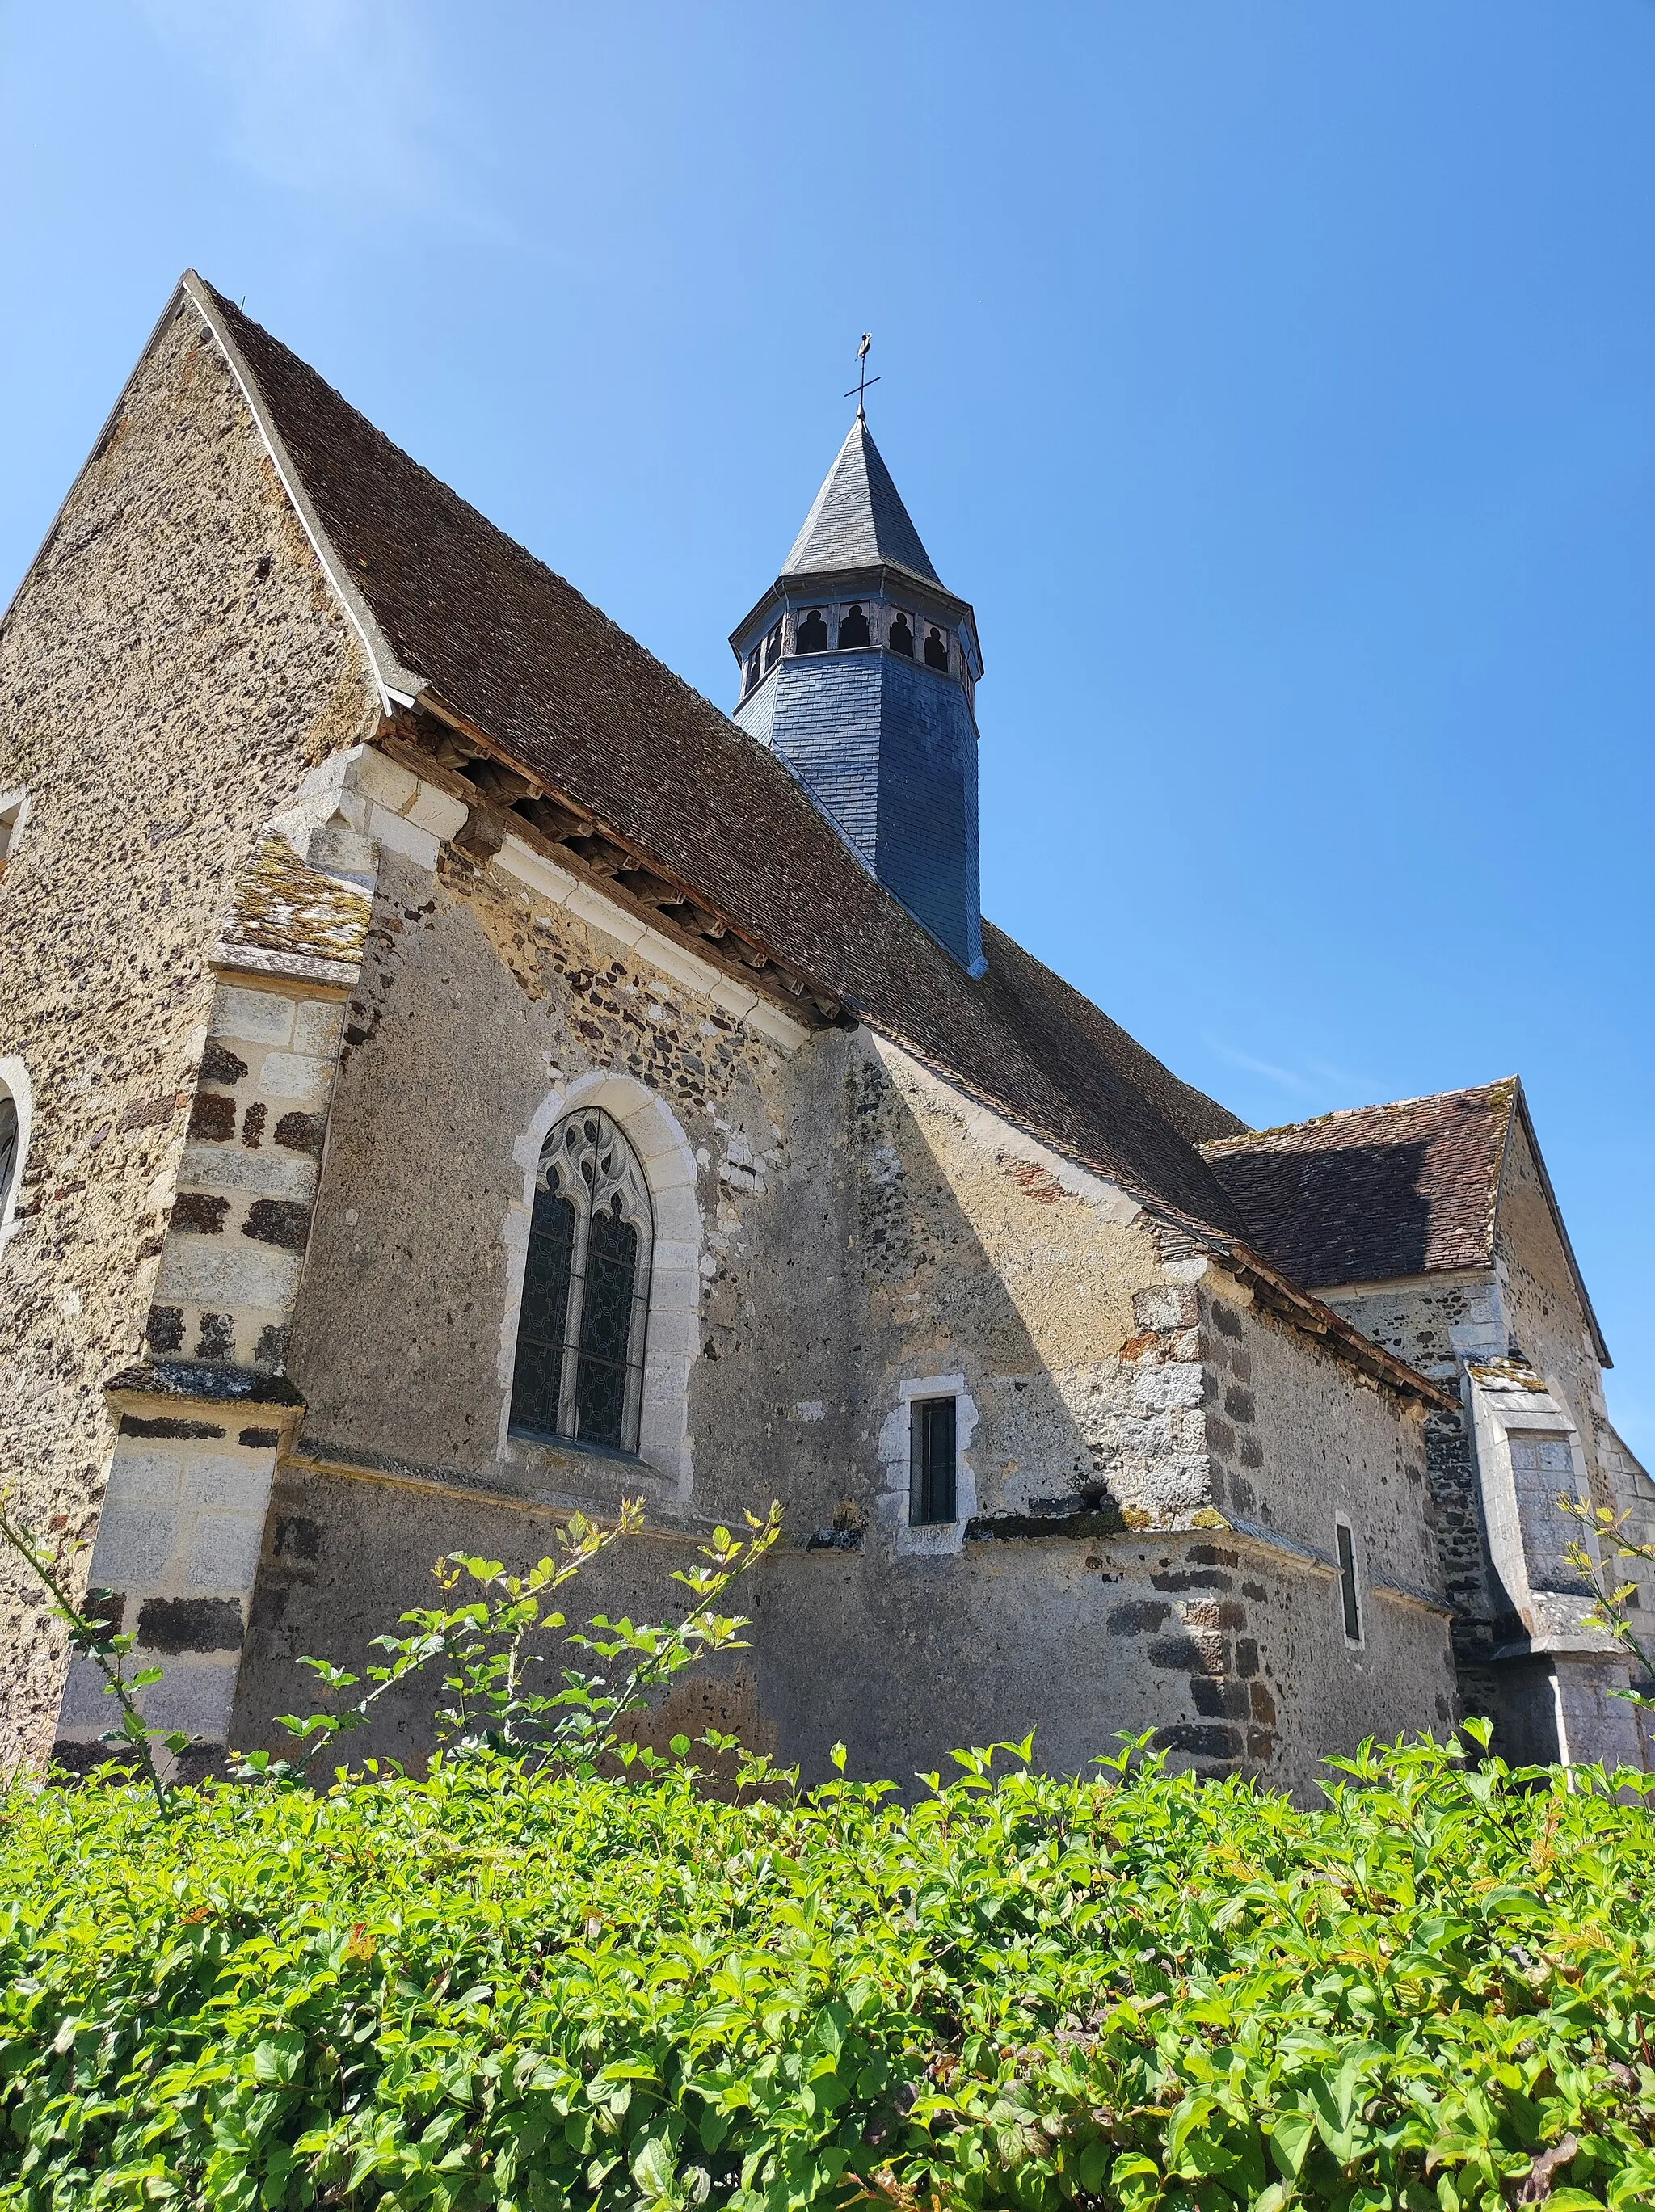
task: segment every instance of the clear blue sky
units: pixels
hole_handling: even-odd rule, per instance
[[[386,430],[721,703],[734,696],[725,633],[774,573],[846,425],[858,334],[876,333],[872,426],[943,576],[978,606],[989,672],[980,692],[985,907],[1179,1071],[1258,1125],[1520,1073],[1613,1352],[1610,1405],[1636,1447],[1655,1457],[1652,1272],[1651,610],[1655,607],[1655,5],[1638,0],[1110,0],[1052,5],[422,4],[415,0],[0,0],[0,599],[9,595],[183,265],[192,264],[313,362]]]

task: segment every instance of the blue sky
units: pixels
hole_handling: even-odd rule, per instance
[[[734,696],[725,633],[773,574],[846,425],[858,334],[876,333],[871,424],[944,580],[977,604],[989,672],[979,693],[985,908],[1182,1073],[1260,1126],[1519,1073],[1613,1352],[1610,1409],[1646,1457],[1655,1455],[1651,1273],[1651,495],[1655,467],[1655,7],[1647,0],[1097,0],[1091,5],[777,9],[773,4],[421,5],[415,0],[89,0],[72,8],[0,1],[0,599],[9,595],[183,265],[192,264],[313,362],[390,433],[721,703]]]

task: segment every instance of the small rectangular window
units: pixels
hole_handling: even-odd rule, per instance
[[[1337,1524],[1337,1548],[1345,1637],[1349,1643],[1357,1644],[1361,1641],[1361,1626],[1352,1533],[1348,1525],[1342,1522]]]
[[[913,1525],[950,1523],[956,1518],[956,1401],[952,1397],[914,1401],[911,1451],[910,1522]]]

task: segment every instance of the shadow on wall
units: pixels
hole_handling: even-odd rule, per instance
[[[1252,1151],[1222,1159],[1221,1180],[1240,1209],[1259,1248],[1295,1279],[1310,1287],[1408,1276],[1422,1273],[1428,1264],[1431,1203],[1422,1189],[1428,1148],[1420,1143],[1290,1152]]]

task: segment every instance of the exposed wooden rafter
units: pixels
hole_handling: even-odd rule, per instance
[[[462,800],[471,812],[458,842],[482,860],[499,851],[508,833],[647,920],[650,925],[813,1026],[843,1023],[850,1018],[838,997],[813,982],[623,834],[600,822],[574,799],[517,764],[479,729],[427,690],[415,708],[385,719],[378,741],[391,757]]]

